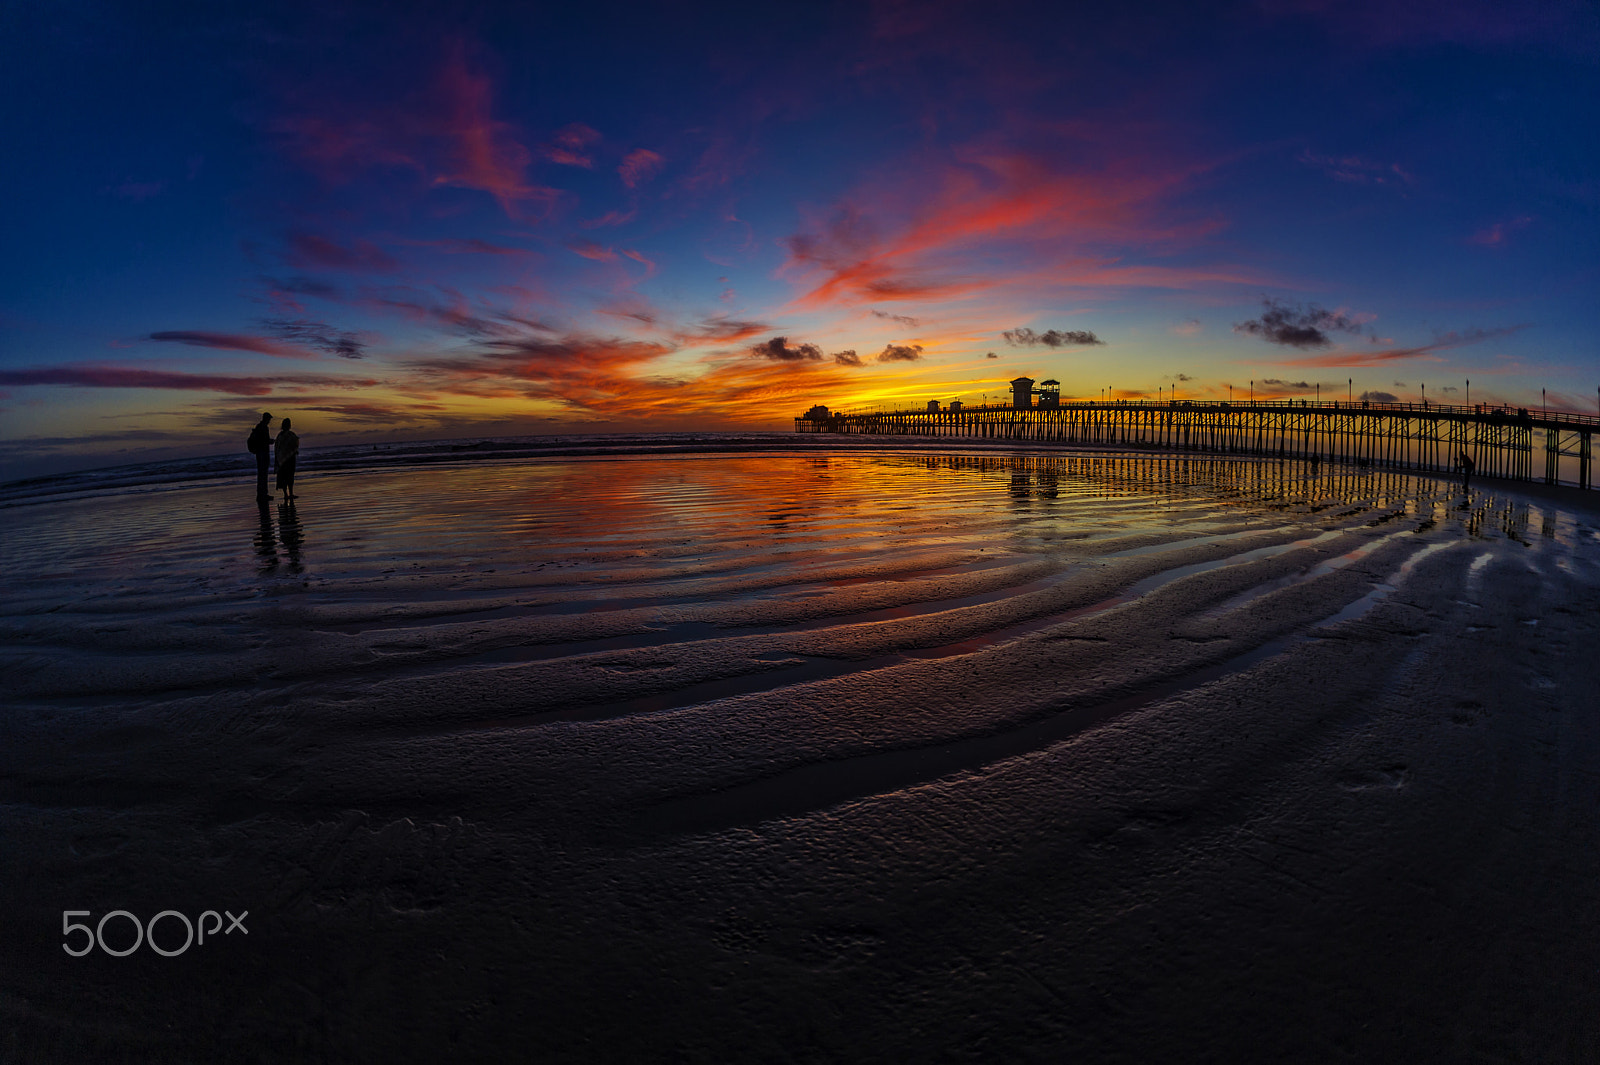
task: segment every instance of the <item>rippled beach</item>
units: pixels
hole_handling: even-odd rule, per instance
[[[1598,1049],[1600,912],[1586,879],[1600,872],[1600,726],[1594,671],[1600,518],[1580,494],[1459,485],[1403,473],[1202,457],[818,448],[757,453],[591,454],[336,470],[304,476],[300,501],[257,508],[239,483],[172,480],[29,499],[6,509],[0,836],[7,848],[1,1014],[21,1059],[175,1060],[221,1046],[231,1060],[435,1060],[454,1054],[570,1060],[1005,1060],[1032,1052],[1117,1060],[1268,1056],[1361,1060],[1378,1051],[1575,1061]],[[71,957],[61,952],[61,910],[196,911],[250,909],[251,931],[177,956]]]

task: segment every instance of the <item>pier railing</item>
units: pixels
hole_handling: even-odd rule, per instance
[[[796,432],[934,436],[1157,450],[1239,453],[1346,462],[1361,466],[1444,472],[1460,469],[1462,455],[1470,456],[1479,475],[1593,487],[1592,437],[1600,427],[1600,416],[1563,411],[1483,405],[1249,399],[1241,401],[1082,401],[1020,408],[997,404],[950,408],[843,412],[795,418]]]

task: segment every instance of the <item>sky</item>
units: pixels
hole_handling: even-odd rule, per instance
[[[1060,380],[1064,398],[1384,397],[1597,410],[1600,370],[1600,7],[1586,0],[1253,0],[1156,4],[816,2],[794,3],[109,4],[15,0],[0,11],[0,248],[0,478],[237,451],[261,410],[292,418],[305,446],[484,435],[786,429],[813,403],[857,411],[1002,397],[1015,376]]]

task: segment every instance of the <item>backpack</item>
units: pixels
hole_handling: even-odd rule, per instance
[[[260,454],[263,450],[261,438],[263,434],[259,425],[252,432],[247,439],[247,450],[252,454]]]

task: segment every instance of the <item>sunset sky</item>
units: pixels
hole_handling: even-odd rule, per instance
[[[13,3],[0,15],[5,149],[0,306],[0,477],[239,450],[258,411],[292,416],[306,446],[423,437],[787,427],[813,402],[848,409],[999,396],[1016,375],[1059,378],[1065,395],[1227,397],[1228,387],[1272,395],[1371,393],[1411,398],[1487,400],[1595,411],[1600,375],[1600,10],[1588,2],[1249,0],[1240,3],[308,4]]]

